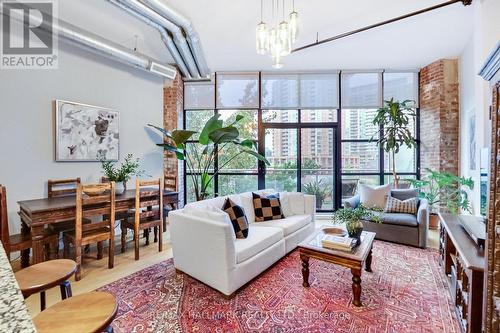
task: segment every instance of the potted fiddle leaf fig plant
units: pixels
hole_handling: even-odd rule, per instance
[[[414,187],[418,189],[420,198],[424,198],[428,201],[430,210],[429,229],[437,229],[439,225],[439,220],[437,212],[440,209],[447,211],[454,214],[458,214],[462,210],[471,212],[470,202],[468,198],[468,190],[472,190],[474,186],[472,178],[461,177],[448,172],[442,172],[434,171],[430,169],[426,169],[426,175],[420,180],[416,180],[412,179],[408,180]]]
[[[130,179],[133,176],[141,177],[145,173],[144,170],[140,170],[140,162],[139,158],[134,158],[132,154],[128,154],[124,159],[124,161],[118,168],[116,162],[104,160],[104,159],[101,160],[101,164],[103,171],[104,177],[105,175],[107,181],[111,181],[115,182],[115,190],[116,194],[122,194],[126,189],[126,184]]]
[[[391,169],[394,180],[394,186],[398,189],[400,179],[396,171],[396,163],[395,158],[400,149],[405,146],[410,149],[416,146],[416,142],[409,128],[410,121],[415,119],[416,115],[414,108],[414,101],[408,100],[400,102],[392,99],[386,100],[384,106],[378,110],[372,124],[380,126],[380,131],[378,131],[378,140],[373,135],[370,141],[377,141],[378,145],[390,156]]]
[[[195,199],[198,201],[206,199],[209,195],[209,188],[215,176],[229,163],[244,154],[253,156],[267,165],[270,165],[267,159],[257,152],[257,146],[254,140],[247,138],[241,138],[237,125],[244,117],[241,115],[237,115],[234,121],[228,124],[224,124],[223,120],[219,119],[220,115],[218,113],[208,120],[199,135],[197,142],[193,142],[191,139],[197,132],[195,131],[178,129],[171,132],[160,127],[149,124],[147,125],[163,133],[164,138],[164,142],[156,144],[167,151],[175,153],[177,159],[186,161],[186,165],[194,188]],[[219,159],[224,154],[224,162],[217,164],[213,162]]]

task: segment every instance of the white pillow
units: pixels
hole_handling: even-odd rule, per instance
[[[305,213],[305,209],[304,194],[299,192],[280,192],[279,195],[282,210],[285,217],[289,217],[295,215],[302,215]]]
[[[387,198],[389,196],[391,188],[391,184],[388,184],[376,187],[372,187],[364,184],[359,184],[358,188],[358,192],[360,196],[360,203],[368,208],[373,208],[384,209],[386,204]]]
[[[209,205],[203,206],[192,206],[188,205],[184,207],[184,211],[186,214],[207,219],[214,221],[227,223],[232,224],[228,214],[221,209],[214,206]]]

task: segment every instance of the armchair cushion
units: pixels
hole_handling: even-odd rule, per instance
[[[402,200],[406,200],[412,198],[418,198],[418,189],[392,189],[391,192],[391,196],[397,199]]]
[[[390,196],[389,195],[385,208],[385,212],[388,213],[403,213],[414,214],[414,216],[417,212],[417,198],[415,197],[409,198],[405,200],[401,200],[397,198]]]
[[[352,197],[344,200],[344,207],[346,208],[350,208],[355,209],[360,203],[360,196],[358,195],[356,195]]]
[[[236,259],[236,263],[238,264],[252,257],[278,242],[283,238],[283,232],[280,228],[268,227],[261,227],[260,224],[251,224],[250,229],[248,237],[244,239],[236,239],[235,244]]]
[[[365,207],[370,208],[375,208],[384,209],[386,204],[387,197],[390,195],[391,185],[389,184],[376,187],[372,187],[364,184],[359,184],[358,191],[360,195],[360,203],[364,205]]]

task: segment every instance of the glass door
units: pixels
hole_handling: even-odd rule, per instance
[[[263,169],[260,176],[264,178],[264,187],[274,189],[278,191],[298,191],[316,196],[317,211],[331,212],[339,206],[336,202],[336,185],[337,173],[336,162],[337,158],[336,145],[336,125],[326,124],[309,124],[305,123],[299,124],[264,124],[264,152],[271,165]]]

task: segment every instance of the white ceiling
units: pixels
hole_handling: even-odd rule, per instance
[[[348,69],[403,68],[419,68],[439,58],[458,57],[472,34],[472,6],[464,7],[460,2],[453,5],[343,39],[292,54],[284,60],[284,70]],[[163,0],[191,20],[201,39],[207,61],[212,71],[249,70],[272,70],[270,57],[257,55],[255,51],[255,27],[260,18],[260,0]],[[322,39],[443,2],[443,0],[295,0],[295,8],[301,15],[302,27],[297,46],[315,42],[317,31]],[[163,61],[172,62],[156,31],[117,8],[105,0],[67,0],[59,2],[61,17],[77,25],[114,40],[132,48],[134,34],[139,36],[139,50]],[[292,0],[285,0],[289,7]],[[271,0],[263,0],[270,5]]]

